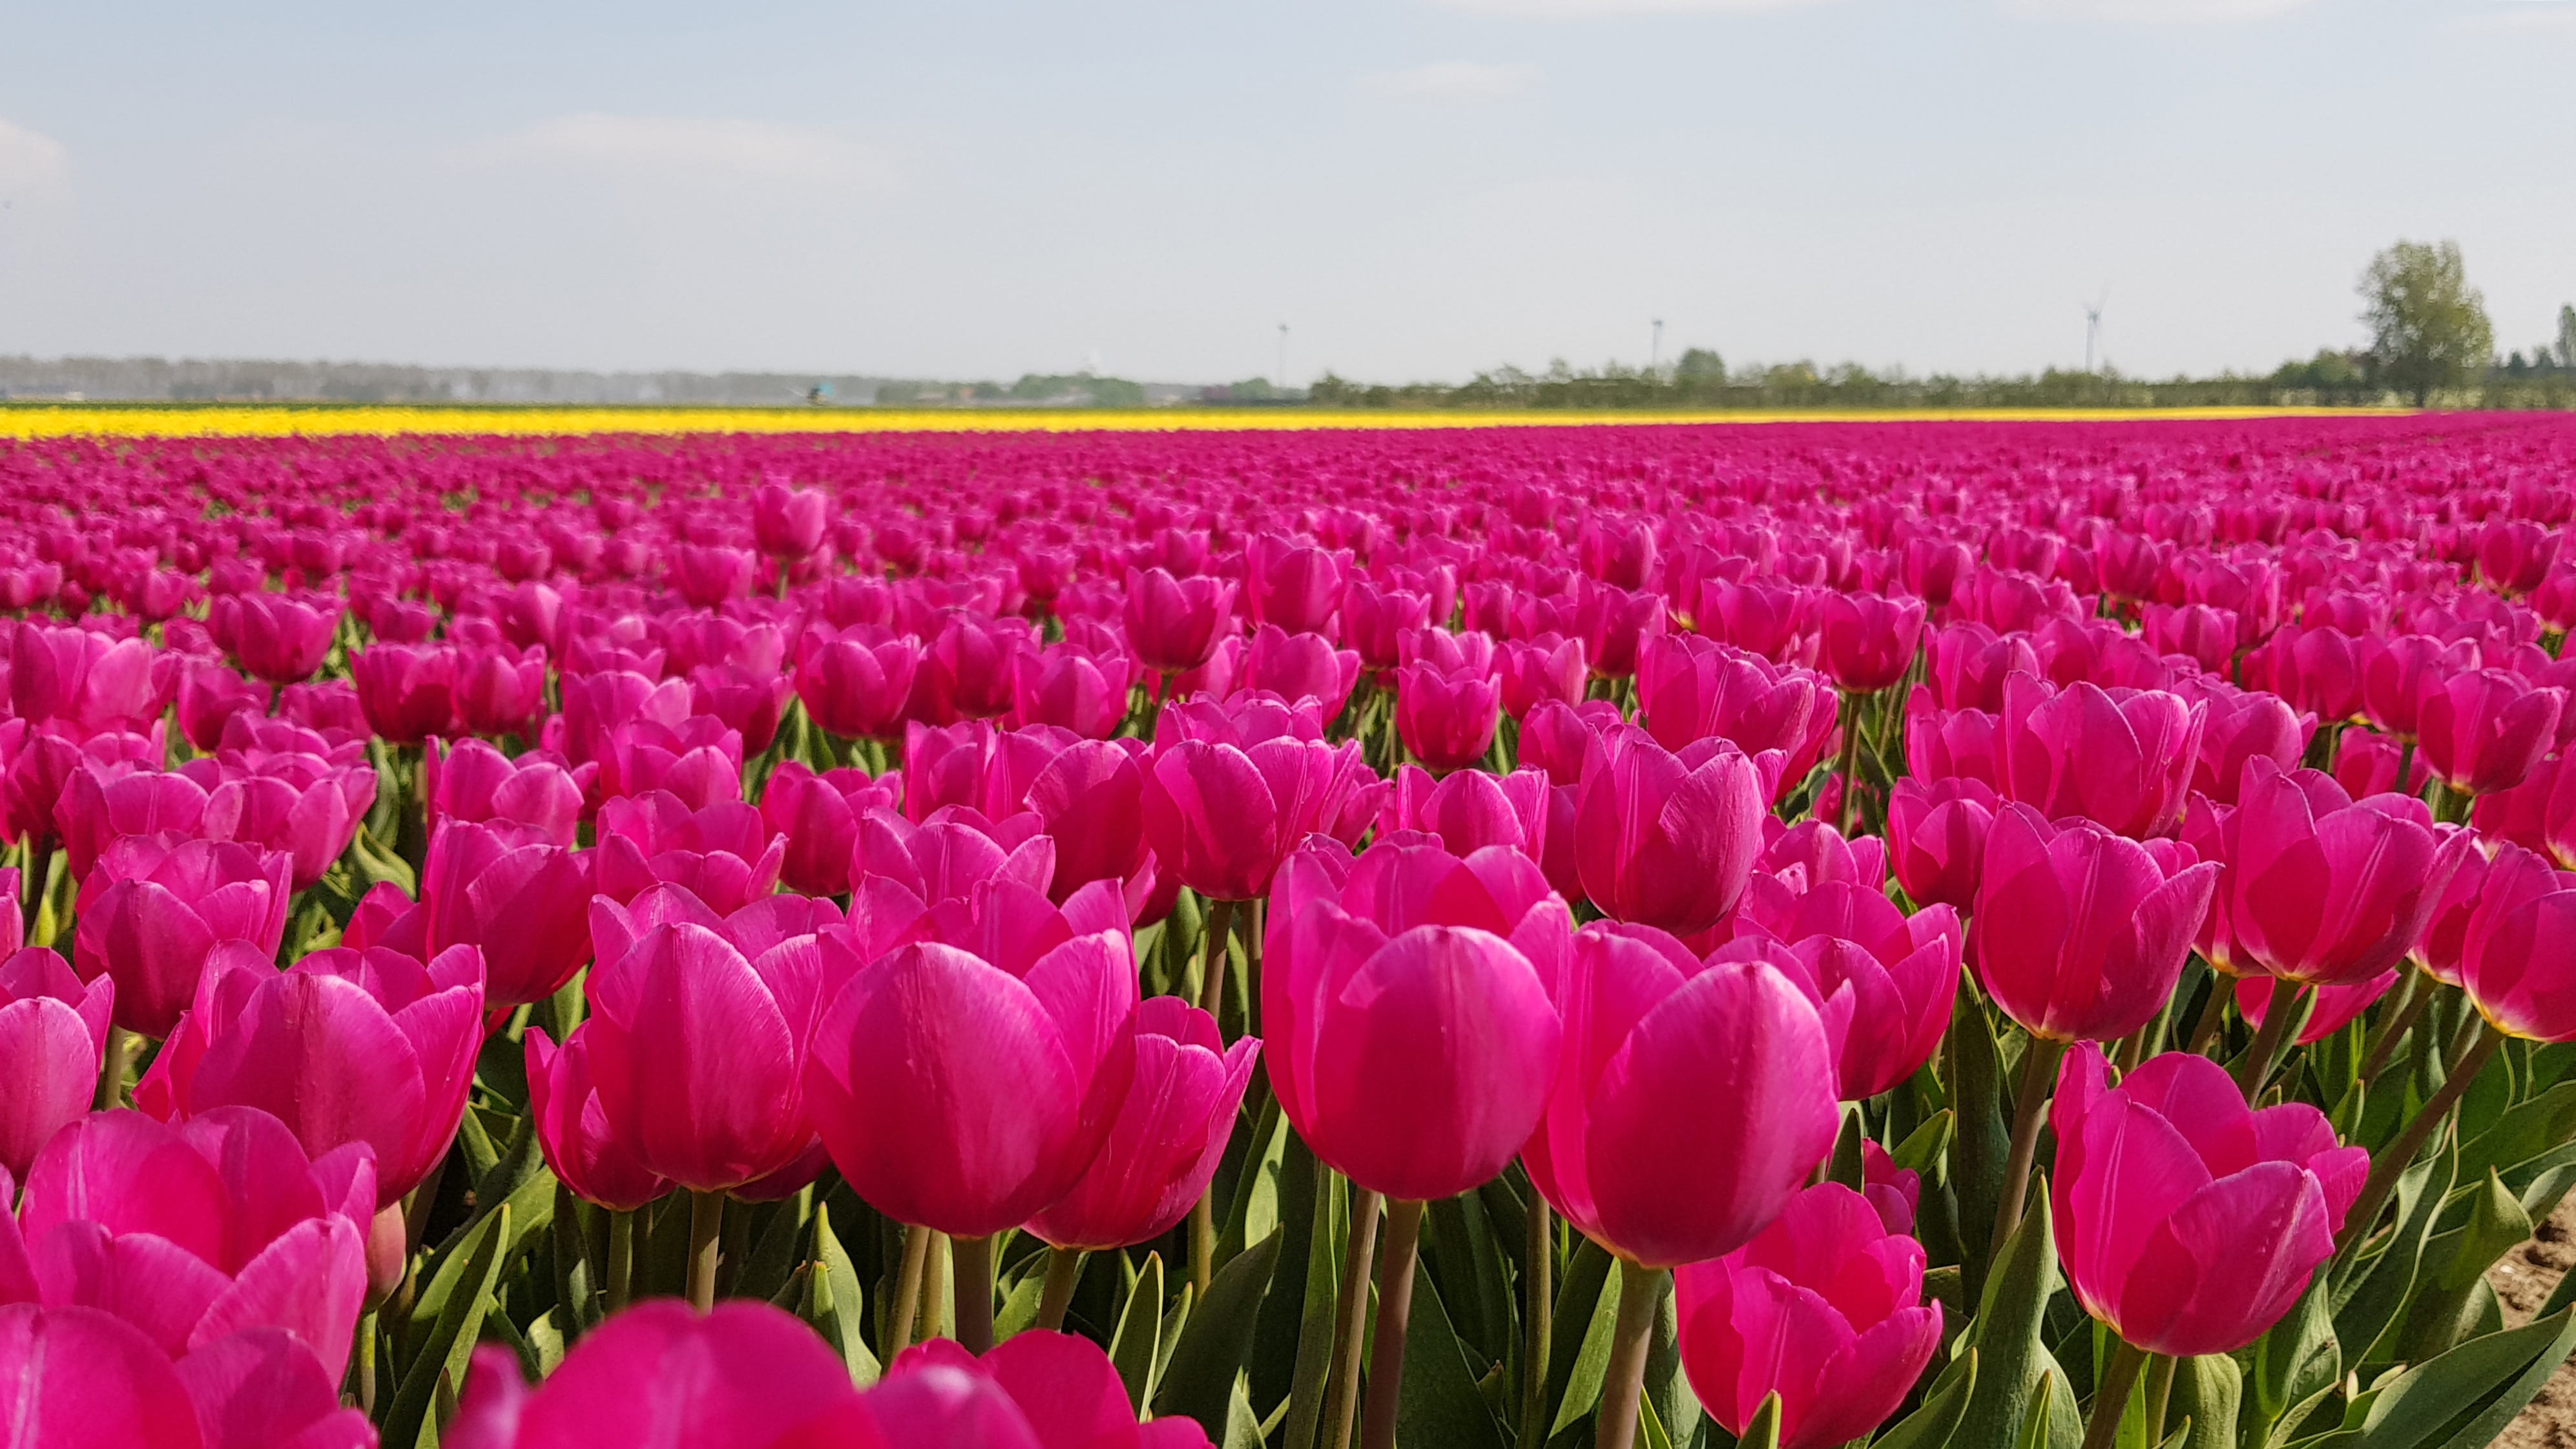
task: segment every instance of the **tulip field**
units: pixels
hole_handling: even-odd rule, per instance
[[[1632,1449],[2473,1449],[2500,1436],[2576,1349],[2576,1275],[2527,1314],[2487,1282],[2576,1186],[2575,420],[2534,414],[2183,420],[1217,431],[49,436],[0,443],[0,1088],[0,1445],[8,1449]]]

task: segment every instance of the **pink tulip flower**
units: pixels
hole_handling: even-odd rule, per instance
[[[2499,846],[2486,870],[2465,923],[2458,960],[2458,983],[2495,1029],[2527,1040],[2552,1042],[2576,1039],[2576,908],[2576,874],[2558,871],[2547,858],[2506,843]]]
[[[608,801],[598,816],[597,888],[601,894],[626,903],[656,883],[680,884],[717,913],[727,914],[774,892],[785,860],[786,842],[773,834],[757,809],[728,799],[694,809],[672,794],[659,790]]]
[[[847,739],[895,737],[925,653],[919,640],[872,625],[854,624],[836,632],[812,628],[800,639],[794,674],[795,691],[814,723],[830,734]]]
[[[850,865],[856,845],[859,819],[868,811],[893,808],[900,802],[902,783],[899,773],[876,779],[856,769],[832,769],[818,774],[799,760],[783,761],[767,781],[758,811],[767,829],[785,842],[779,877],[789,890],[808,895],[827,896],[847,894],[851,888]]]
[[[1380,812],[1376,825],[1381,840],[1400,832],[1419,832],[1435,838],[1450,853],[1464,857],[1491,845],[1517,850],[1535,862],[1543,859],[1551,803],[1547,775],[1532,768],[1499,777],[1482,771],[1459,771],[1437,780],[1427,771],[1409,765],[1400,768]]]
[[[1664,748],[1678,752],[1703,739],[1724,738],[1750,756],[1777,749],[1787,756],[1780,775],[1785,785],[1805,779],[1833,734],[1837,709],[1829,682],[1813,671],[1774,664],[1760,656],[1695,635],[1671,635],[1650,641],[1641,649],[1638,674],[1639,722]]]
[[[1266,894],[1279,864],[1311,834],[1328,828],[1357,789],[1376,791],[1357,743],[1327,744],[1314,712],[1248,695],[1219,705],[1195,701],[1166,707],[1158,723],[1155,748],[1146,761],[1142,800],[1145,834],[1160,865],[1187,886],[1212,899],[1249,900]]]
[[[30,1302],[0,1306],[0,1376],[13,1386],[11,1422],[13,1444],[28,1449],[93,1449],[104,1444],[142,1449],[201,1449],[204,1444],[193,1399],[167,1355],[139,1331],[113,1315],[87,1307],[41,1307]]]
[[[1128,573],[1123,619],[1126,635],[1139,661],[1148,669],[1167,675],[1185,672],[1205,664],[1221,640],[1236,632],[1233,611],[1237,586],[1232,582],[1202,575],[1178,579],[1159,567]]]
[[[2368,1155],[2362,1148],[2339,1146],[2323,1113],[2297,1101],[2253,1111],[2222,1066],[2198,1054],[2171,1051],[2150,1059],[2113,1088],[2101,1050],[2087,1042],[2068,1054],[2061,1068],[2050,1117],[2058,1145],[2051,1195],[2060,1259],[2085,1309],[2138,1349],[2177,1356],[2233,1352],[2267,1332],[2309,1288],[2314,1269],[2333,1254],[2335,1234],[2368,1176]]]
[[[1026,1330],[977,1359],[952,1340],[934,1340],[911,1347],[890,1366],[878,1386],[861,1397],[867,1419],[893,1445],[940,1445],[966,1449],[1209,1449],[1207,1433],[1195,1420],[1182,1416],[1161,1417],[1139,1425],[1122,1379],[1104,1351],[1086,1338],[1044,1330]]]
[[[2145,1025],[2170,997],[2217,884],[2218,865],[2194,862],[2190,849],[2172,841],[2143,846],[2084,819],[2052,824],[2026,804],[2012,803],[2000,810],[1989,833],[1983,875],[1971,921],[1970,952],[1980,983],[2012,1019],[2034,1035],[2057,1041],[2100,1041],[2122,1037]]]
[[[1143,1000],[1135,1013],[1135,1073],[1118,1115],[1098,1153],[1070,1190],[1027,1222],[1028,1231],[1059,1248],[1112,1249],[1151,1240],[1176,1227],[1206,1193],[1224,1153],[1262,1043],[1250,1035],[1226,1046],[1212,1017],[1174,996]]]
[[[2057,692],[2033,676],[2015,675],[2006,679],[1998,733],[1999,792],[2008,800],[2029,804],[2051,819],[2081,815],[2133,840],[2169,836],[2178,828],[2208,708],[2159,691],[2107,691],[2082,681]]]
[[[575,845],[588,786],[597,773],[596,765],[568,766],[558,755],[534,750],[513,759],[480,739],[468,739],[423,753],[422,782],[430,834],[437,835],[448,822],[505,823],[528,828],[550,844],[568,849]]]
[[[2387,794],[2353,802],[2331,778],[2313,770],[2284,771],[2266,758],[2248,763],[2241,802],[2219,827],[2219,845],[2226,872],[2226,917],[2244,963],[2305,985],[2357,986],[2389,970],[2414,949],[2471,839],[2465,834],[2437,837],[2426,809],[2417,801]]]
[[[199,981],[216,946],[238,942],[261,959],[272,959],[281,944],[290,900],[291,861],[286,856],[236,844],[132,837],[111,845],[82,886],[73,960],[84,981],[106,976],[116,981],[114,1024],[150,1037],[168,1037],[197,992]]]
[[[103,975],[84,985],[61,955],[49,949],[25,948],[0,958],[0,1080],[10,1084],[0,1096],[0,1168],[21,1181],[39,1152],[57,1131],[88,1112],[103,1064],[114,999],[114,982]],[[0,930],[0,944],[14,945],[17,929],[13,888],[0,906],[13,920]],[[14,888],[15,872],[11,871],[5,883]]]
[[[1867,694],[1892,687],[1905,675],[1915,658],[1925,619],[1925,606],[1921,600],[1835,593],[1824,596],[1820,609],[1823,666],[1838,687],[1850,693]]]
[[[247,674],[278,686],[306,680],[320,668],[328,653],[342,613],[336,602],[308,602],[280,594],[262,593],[238,596],[229,606],[218,600],[219,611],[235,616],[227,626],[233,631],[233,649]]]
[[[2424,763],[2454,790],[2478,795],[2519,784],[2555,745],[2560,716],[2567,704],[2566,691],[2553,687],[2534,687],[2506,669],[2480,669],[2448,676],[2428,686],[2421,699],[2418,722]]]
[[[602,1103],[589,1059],[590,1043],[578,1027],[560,1049],[542,1028],[530,1027],[524,1039],[530,1115],[547,1164],[565,1187],[587,1202],[616,1211],[632,1211],[662,1197],[671,1183],[644,1165],[633,1142],[619,1135],[619,1127]]]
[[[351,653],[347,664],[368,721],[378,736],[393,744],[419,746],[430,737],[453,734],[457,724],[457,659],[454,650],[434,645],[379,644]]]
[[[1839,1091],[1845,1101],[1862,1101],[1889,1090],[1915,1073],[1939,1048],[1957,991],[1965,935],[1954,909],[1944,905],[1930,905],[1908,918],[1874,886],[1828,880],[1773,908],[1756,910],[1751,895],[1739,923],[1739,941],[1719,950],[1724,960],[1755,951],[1801,985],[1822,1013],[1835,995],[1850,992],[1849,1024],[1838,1054]]]
[[[541,1001],[556,993],[591,957],[588,913],[598,852],[578,852],[552,844],[536,828],[511,822],[443,821],[430,847],[423,883],[423,950],[442,953],[462,945],[478,949],[488,970],[486,1004],[498,1008]]]
[[[1887,847],[1895,877],[1909,898],[1922,905],[1941,904],[1964,910],[1973,905],[1983,870],[1986,840],[2001,802],[1990,786],[1971,778],[1936,779],[1928,783],[1909,776],[1898,780],[1889,795],[1886,822]]]
[[[1778,1393],[1780,1449],[1819,1449],[1866,1437],[1900,1405],[1941,1343],[1942,1309],[1921,1302],[1926,1250],[1911,1238],[1887,1228],[1863,1195],[1838,1183],[1823,1183],[1796,1193],[1779,1219],[1745,1246],[1712,1261],[1685,1265],[1675,1275],[1681,1357],[1693,1390],[1727,1432],[1741,1434],[1768,1395]]]
[[[1690,936],[1723,920],[1742,893],[1761,844],[1760,824],[1770,792],[1754,762],[1725,740],[1703,740],[1677,755],[1669,753],[1642,730],[1618,725],[1598,736],[1590,746],[1577,799],[1573,847],[1586,896],[1610,918]]]

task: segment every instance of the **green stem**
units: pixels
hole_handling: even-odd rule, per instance
[[[2146,1442],[2151,1446],[2162,1444],[2167,1410],[2179,1360],[2170,1355],[2154,1354],[2149,1357],[2144,1405],[2145,1413]]]
[[[368,1311],[361,1317],[353,1343],[353,1355],[349,1372],[358,1408],[362,1416],[372,1420],[378,1394],[377,1354],[379,1333],[379,1319],[376,1312]]]
[[[2133,1387],[2146,1358],[2144,1353],[2123,1339],[2119,1341],[2095,1397],[2083,1442],[2083,1449],[2112,1449]]]
[[[2393,1003],[2368,1051],[2360,1076],[2365,1084],[2372,1083],[2387,1066],[2397,1047],[2431,1003],[2436,993],[2428,973],[2410,966],[2398,988],[2398,999]]]
[[[1349,1449],[1358,1394],[1359,1360],[1367,1325],[1370,1280],[1378,1217],[1383,1203],[1382,1195],[1355,1184],[1337,1308],[1338,1317],[1326,1419],[1331,1427],[1330,1449]]]
[[[140,1035],[121,1027],[111,1026],[94,1100],[95,1110],[106,1111],[122,1105],[126,1079],[141,1042]]]
[[[623,1310],[630,1303],[634,1254],[634,1211],[612,1211],[608,1218],[608,1240],[606,1274],[606,1296],[607,1312],[613,1314]]]
[[[687,1264],[686,1294],[691,1305],[701,1313],[708,1311],[714,1303],[721,1231],[724,1215],[724,1195],[719,1192],[692,1191],[690,1234]]]
[[[2068,1043],[2045,1038],[2034,1038],[2025,1056],[2008,1159],[1993,1232],[1991,1256],[1999,1259],[2005,1242],[2020,1222],[2046,1104],[2053,1087],[2056,1071]]]
[[[1548,1425],[1544,1418],[1544,1390],[1552,1341],[1554,1244],[1551,1208],[1532,1186],[1525,1274],[1528,1292],[1524,1356],[1521,1449],[1544,1449]]]
[[[1085,1256],[1082,1249],[1050,1246],[1048,1265],[1036,1325],[1039,1329],[1061,1330],[1080,1279]]]
[[[1199,1006],[1217,1026],[1222,1040],[1221,1012],[1226,978],[1230,971],[1229,942],[1237,903],[1227,900],[1212,900],[1203,942]],[[1216,1235],[1213,1220],[1214,1183],[1190,1209],[1191,1282],[1203,1302],[1212,1280]]]
[[[969,1352],[979,1356],[991,1350],[994,1342],[994,1239],[990,1236],[953,1239],[953,1270],[954,1313],[959,1341]]]
[[[2274,977],[2264,1017],[2251,1048],[2239,1068],[2236,1084],[2249,1103],[2255,1100],[2272,1076],[2275,1060],[2290,1029],[2300,984],[2283,977]]]
[[[1405,1200],[1397,1202],[1389,1212],[1380,1271],[1379,1308],[1373,1342],[1362,1443],[1365,1449],[1395,1449],[1397,1413],[1401,1390],[1405,1346],[1424,1202]]]
[[[2215,1039],[2223,1025],[2228,1004],[2234,993],[2234,977],[2213,970],[2211,974],[2211,989],[2194,1021],[2187,1048],[2192,1054],[2204,1054]]]
[[[904,1231],[904,1250],[888,1327],[887,1344],[883,1359],[889,1363],[911,1345],[919,1310],[932,1230],[918,1225],[908,1225]]]
[[[2340,1256],[2368,1237],[2373,1222],[2399,1180],[2436,1129],[2446,1121],[2451,1110],[2481,1070],[2503,1046],[2507,1037],[2481,1021],[2479,1038],[2455,1059],[2440,1089],[2409,1122],[2397,1141],[2384,1151],[2373,1155],[2369,1177],[2347,1216],[2336,1247]]]
[[[1621,1290],[1613,1339],[1604,1374],[1594,1442],[1597,1449],[1633,1449],[1639,1423],[1647,1356],[1665,1275],[1662,1269],[1649,1269],[1621,1259]]]
[[[1841,696],[1841,718],[1843,738],[1836,772],[1843,784],[1836,825],[1839,833],[1848,836],[1851,830],[1857,803],[1856,769],[1861,745],[1859,706],[1862,697],[1845,691]]]

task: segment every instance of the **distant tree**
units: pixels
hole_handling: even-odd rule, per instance
[[[1728,375],[1721,355],[1711,349],[1692,347],[1683,352],[1675,368],[1676,376],[1685,380],[1723,383]]]
[[[2560,367],[2576,369],[2576,305],[2562,305],[2558,318],[2557,335],[2557,363]]]
[[[2480,293],[2467,285],[2460,249],[2455,242],[2425,243],[2401,241],[2375,256],[2358,285],[2366,306],[2362,316],[2372,333],[2371,356],[2378,379],[2411,394],[2418,407],[2425,404],[2434,388],[2457,385],[2483,373],[2493,360],[2493,330]]]

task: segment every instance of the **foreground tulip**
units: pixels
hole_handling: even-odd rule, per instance
[[[457,726],[455,652],[441,646],[381,644],[351,654],[347,663],[362,706],[377,735],[394,744],[419,746],[432,736],[451,734]]]
[[[1840,689],[1865,695],[1894,686],[1914,662],[1925,616],[1922,600],[1838,594],[1826,594],[1821,605],[1822,658],[1825,669]]]
[[[126,1322],[94,1308],[0,1305],[0,1377],[12,1386],[9,1425],[12,1445],[30,1449],[91,1449],[97,1445],[120,1449],[199,1449],[204,1444],[191,1396],[164,1351]]]
[[[595,853],[560,848],[523,826],[452,821],[442,824],[430,848],[423,881],[424,951],[441,952],[462,945],[480,949],[487,972],[487,1006],[506,1007],[542,1001],[561,989],[592,956],[588,917]]]
[[[1991,787],[1975,779],[1953,778],[1924,782],[1909,776],[1896,781],[1887,804],[1886,836],[1890,862],[1896,879],[1910,899],[1921,904],[1943,904],[1964,910],[1973,904],[1983,870],[1987,836],[2000,802]]]
[[[824,1007],[803,1083],[829,1156],[864,1200],[898,1221],[972,1239],[1020,1225],[1065,1195],[1097,1155],[1116,1118],[1133,1070],[1137,985],[1123,897],[1107,882],[1084,888],[1059,911],[1035,887],[1004,881],[983,889],[984,917],[943,933],[975,949],[935,941],[906,945],[875,961],[858,958],[859,940],[847,932],[826,933],[823,947],[842,988]]]
[[[334,1382],[345,1367],[366,1287],[365,1233],[377,1207],[377,1184],[368,1150],[356,1144],[310,1159],[276,1118],[244,1108],[226,1108],[174,1127],[126,1110],[93,1114],[60,1132],[33,1163],[16,1218],[0,1213],[0,1261],[12,1261],[33,1278],[16,1286],[55,1306],[78,1304],[114,1312],[173,1359],[245,1329],[280,1329],[309,1350]]]
[[[1105,1352],[1089,1339],[1042,1329],[1022,1332],[978,1358],[949,1340],[937,1340],[906,1350],[862,1401],[868,1421],[892,1445],[939,1445],[962,1449],[1209,1449],[1207,1432],[1193,1419],[1170,1415],[1139,1425],[1123,1380]]]
[[[672,1185],[643,1164],[632,1141],[620,1136],[620,1129],[634,1124],[612,1121],[600,1096],[590,1061],[590,1042],[578,1028],[560,1049],[543,1029],[531,1027],[524,1038],[530,1117],[546,1163],[565,1187],[583,1200],[614,1211],[633,1211],[663,1196]]]
[[[599,845],[596,854],[598,892],[624,903],[655,884],[680,884],[717,913],[726,914],[769,895],[776,889],[787,848],[753,807],[729,799],[694,808],[665,790],[608,801],[598,813]]]
[[[1994,820],[1971,926],[1971,953],[1980,982],[2012,1019],[2035,1036],[2054,1042],[2113,1040],[2146,1025],[2170,996],[2216,885],[2217,865],[2193,862],[2188,848],[2166,842],[2151,850],[2086,820],[2054,825],[2026,804],[2007,804]]]
[[[1921,1302],[1926,1253],[1920,1243],[1888,1228],[1862,1195],[1838,1183],[1807,1187],[1790,1201],[1781,1217],[1751,1243],[1714,1261],[1686,1265],[1675,1273],[1680,1356],[1694,1390],[1721,1426],[1740,1436],[1769,1394],[1779,1393],[1779,1449],[1818,1449],[1865,1438],[1899,1406],[1941,1342],[1942,1310]]]
[[[88,1112],[105,1057],[114,999],[114,981],[102,975],[85,986],[58,952],[31,947],[0,958],[0,1081],[9,1084],[0,1093],[0,1165],[13,1179],[24,1180],[31,1162],[57,1131]],[[15,934],[14,898],[1,903],[12,923],[0,929],[0,940]]]
[[[1445,673],[1426,663],[1416,663],[1397,670],[1395,717],[1399,736],[1410,753],[1435,774],[1446,774],[1478,763],[1490,749],[1500,718],[1500,684],[1493,676],[1470,673]]]
[[[1547,986],[1563,970],[1572,920],[1532,861],[1518,852],[1490,847],[1462,859],[1435,845],[1376,845],[1353,863],[1334,846],[1293,856],[1272,896],[1262,993],[1271,1080],[1288,1119],[1321,1159],[1371,1192],[1416,1202],[1452,1197],[1494,1177],[1527,1140],[1545,1106],[1564,1030]],[[1408,1104],[1401,1113],[1382,1110],[1391,1100]]]
[[[2552,687],[2534,687],[2506,669],[2480,669],[2452,675],[2427,686],[2421,699],[2418,718],[2422,755],[2434,774],[2456,792],[2480,795],[2518,785],[2555,744],[2560,716],[2567,703],[2565,691]]]
[[[1112,1249],[1154,1239],[1176,1226],[1207,1191],[1229,1139],[1261,1042],[1247,1035],[1226,1047],[1212,1018],[1176,997],[1153,997],[1140,1004],[1135,1017],[1135,1072],[1119,1114],[1096,1156],[1064,1196],[1029,1220],[1027,1229],[1057,1249]]]
[[[2035,677],[2018,674],[2006,678],[1998,734],[1999,792],[2007,799],[2031,805],[2051,819],[2081,815],[2134,840],[2170,835],[2177,830],[2207,714],[2206,704],[2189,704],[2174,694],[2151,691],[2107,691],[2083,681],[2056,692]]]
[[[1836,1044],[1806,994],[1775,968],[1760,961],[1701,962],[1662,931],[1595,924],[1582,929],[1553,993],[1565,1024],[1566,1061],[1556,1077],[1546,1114],[1522,1153],[1531,1181],[1552,1207],[1621,1260],[1623,1306],[1605,1375],[1597,1443],[1632,1443],[1661,1269],[1732,1253],[1771,1225],[1831,1148],[1840,1118],[1834,1092]],[[1701,1104],[1677,1116],[1675,1102]]]
[[[1722,955],[1774,941],[1776,954],[1764,956],[1805,987],[1820,1011],[1848,1011],[1850,1024],[1838,1053],[1839,1094],[1845,1101],[1862,1101],[1894,1088],[1931,1059],[1949,1022],[1958,985],[1964,934],[1954,909],[1934,904],[1907,918],[1874,884],[1826,881],[1783,905],[1756,910],[1749,899],[1737,942],[1720,950]],[[1848,1005],[1829,1009],[1828,1002],[1847,993]]]
[[[863,1414],[842,1358],[805,1324],[764,1303],[732,1301],[701,1315],[676,1302],[649,1303],[616,1315],[580,1341],[533,1391],[524,1383],[516,1354],[491,1344],[477,1351],[457,1416],[442,1433],[443,1449],[585,1449],[606,1445],[685,1444],[695,1449],[880,1449],[886,1445]]]
[[[835,632],[812,630],[800,639],[795,668],[795,691],[815,725],[844,739],[888,739],[898,734],[924,651],[920,640],[863,623]]]
[[[275,1444],[294,1449],[378,1449],[377,1431],[356,1408],[340,1406],[338,1381],[323,1361],[296,1337],[276,1328],[254,1328],[231,1334],[193,1352],[175,1366],[196,1408],[207,1449],[251,1449]]]
[[[309,954],[281,973],[256,949],[229,942],[214,951],[185,1018],[135,1091],[137,1106],[167,1121],[185,1121],[227,1106],[256,1107],[279,1118],[311,1154],[363,1142],[373,1151],[380,1207],[391,1206],[422,1181],[450,1148],[464,1110],[483,1033],[483,965],[474,947],[453,947],[425,963],[389,948],[330,949]]]
[[[818,774],[800,760],[783,761],[769,778],[758,809],[767,828],[785,842],[779,877],[786,887],[801,894],[827,896],[846,894],[851,888],[850,866],[860,819],[869,810],[894,808],[900,801],[901,777],[873,778],[856,769],[832,769]]]
[[[1237,588],[1232,582],[1201,575],[1178,580],[1161,568],[1129,572],[1123,620],[1127,637],[1139,661],[1148,669],[1168,675],[1195,669],[1207,662],[1221,640],[1235,632],[1233,609]]]
[[[2101,1051],[2086,1043],[2066,1057],[2057,1082],[2051,1120],[2058,1145],[2051,1203],[2060,1258],[2080,1302],[2133,1350],[2178,1356],[2233,1352],[2266,1333],[2309,1288],[2314,1269],[2333,1253],[2335,1233],[2362,1186],[2370,1163],[2363,1148],[2339,1146],[2322,1112],[2299,1102],[2253,1111],[2223,1068],[2198,1054],[2174,1052],[2153,1057],[2112,1088]]]
[[[194,996],[213,950],[224,943],[241,943],[257,958],[272,960],[282,940],[289,901],[291,862],[286,856],[240,845],[193,841],[171,844],[138,836],[112,845],[82,888],[74,960],[84,981],[106,975],[116,982],[115,1025],[154,1038],[168,1037]]]
[[[2241,802],[2219,829],[2227,872],[2227,915],[2239,955],[2281,979],[2316,986],[2357,986],[2392,968],[2415,948],[2472,838],[2461,832],[2439,838],[2421,802],[2387,794],[2353,802],[2331,778],[2311,770],[2285,771],[2267,758],[2247,764]]]
[[[1634,727],[1614,726],[1591,742],[1577,798],[1573,849],[1586,896],[1610,918],[1688,936],[1706,930],[1723,918],[1741,895],[1760,845],[1766,790],[1754,762],[1725,740],[1703,740],[1676,756]]]
[[[1437,780],[1425,770],[1407,765],[1399,770],[1377,821],[1381,839],[1398,831],[1417,831],[1436,837],[1450,853],[1464,857],[1490,845],[1517,850],[1535,861],[1543,859],[1550,804],[1548,777],[1533,768],[1498,777],[1481,771],[1460,771]]]
[[[1312,711],[1298,711],[1274,700],[1246,697],[1223,706],[1190,704],[1165,708],[1142,786],[1144,832],[1159,863],[1204,896],[1229,902],[1264,896],[1281,861],[1311,834],[1329,827],[1368,774],[1357,743],[1327,744]]]
[[[2543,1043],[2576,1040],[2576,875],[2555,869],[2547,858],[2508,844],[2497,847],[2468,916],[2458,960],[2459,983],[2488,1022],[2500,1033]]]

